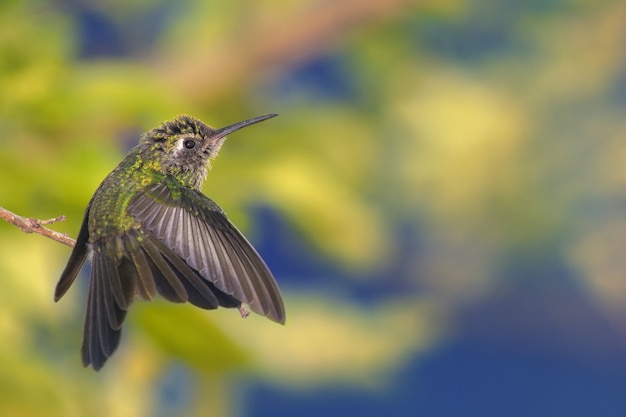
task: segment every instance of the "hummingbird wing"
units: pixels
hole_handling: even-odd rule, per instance
[[[80,230],[77,239],[65,268],[59,280],[55,289],[54,300],[57,301],[65,294],[75,280],[85,261],[89,251],[87,244],[89,235],[88,230],[88,218],[90,209],[90,205],[86,210]]]
[[[281,324],[285,322],[285,313],[282,298],[277,284],[269,269],[255,249],[227,218],[223,211],[211,200],[198,191],[187,187],[171,189],[165,182],[147,188],[129,204],[128,212],[142,225],[142,229],[148,237],[147,241],[160,255],[176,266],[180,273],[178,277],[184,282],[189,280],[188,274],[198,275],[213,288],[218,295],[222,293],[232,299],[250,306],[251,310]],[[190,271],[182,272],[183,267],[177,264],[187,265]]]

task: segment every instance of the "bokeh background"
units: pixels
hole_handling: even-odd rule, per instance
[[[120,348],[100,374],[81,367],[79,355],[87,273],[59,304],[52,301],[53,288],[69,254],[69,248],[38,235],[26,235],[10,224],[0,223],[0,415],[5,416],[382,416],[626,416],[626,2],[606,0],[423,0],[166,1],[6,0],[0,2],[0,205],[21,215],[45,219],[65,214],[68,221],[51,227],[75,237],[91,193],[145,131],[176,115],[187,112],[216,127],[272,111],[281,116],[232,135],[215,162],[203,191],[217,201],[264,255],[283,289],[289,319],[284,327],[255,316],[243,321],[235,310],[203,311],[187,305],[138,302],[131,310]]]

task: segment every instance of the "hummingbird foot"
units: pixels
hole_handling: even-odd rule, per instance
[[[242,318],[247,318],[250,314],[250,312],[247,305],[242,303],[238,308],[238,310]]]

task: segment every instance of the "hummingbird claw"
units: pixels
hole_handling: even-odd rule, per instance
[[[238,308],[240,314],[242,318],[246,318],[250,315],[250,311],[248,309],[247,305],[243,304],[241,304]]]

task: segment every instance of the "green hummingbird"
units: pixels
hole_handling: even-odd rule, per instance
[[[216,129],[195,118],[183,115],[166,122],[142,135],[140,142],[104,180],[96,190],[87,207],[77,240],[55,290],[54,300],[58,301],[68,291],[90,253],[92,262],[81,352],[83,365],[99,370],[119,346],[122,324],[133,299],[151,300],[158,294],[170,301],[178,303],[188,302],[204,309],[239,308],[243,317],[247,315],[246,305],[254,312],[282,324],[286,321],[284,307],[278,286],[268,267],[254,248],[229,220],[217,204],[200,192],[212,160],[216,156],[229,133],[278,115],[268,114]]]

